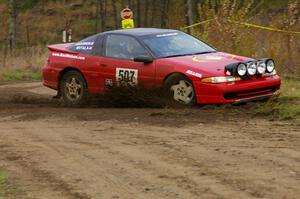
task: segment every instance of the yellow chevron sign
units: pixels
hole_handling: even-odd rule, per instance
[[[134,28],[134,20],[132,19],[125,19],[123,20],[122,21],[122,27],[123,29]]]

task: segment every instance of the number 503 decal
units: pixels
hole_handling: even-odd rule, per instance
[[[122,68],[116,68],[116,80],[118,84],[128,84],[133,86],[138,84],[138,70],[134,69]]]

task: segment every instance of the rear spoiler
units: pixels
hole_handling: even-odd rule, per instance
[[[65,44],[57,44],[49,45],[48,48],[51,52],[63,52],[68,53],[77,54],[79,53],[71,51],[67,48],[69,47],[74,43],[67,43]]]

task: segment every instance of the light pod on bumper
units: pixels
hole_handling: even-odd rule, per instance
[[[239,76],[242,77],[246,75],[247,73],[247,67],[244,63],[240,63],[239,65],[238,63],[237,70],[236,71]]]
[[[263,76],[268,76],[275,75],[276,73],[274,60],[270,58],[262,58],[264,59],[252,60],[254,61],[238,62],[232,63],[225,66],[225,74],[228,76],[236,76],[241,78],[242,79],[246,79],[250,76],[258,75]]]
[[[260,74],[264,74],[266,71],[266,67],[267,69],[266,63],[263,61],[258,61],[257,66],[257,72]]]
[[[249,75],[255,75],[257,72],[257,66],[255,62],[249,62],[247,65],[247,71]]]
[[[273,60],[272,59],[268,59],[266,62],[266,70],[268,73],[272,73],[273,72],[275,68],[275,64]]]

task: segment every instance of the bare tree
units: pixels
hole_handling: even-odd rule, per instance
[[[151,11],[151,16],[150,14],[151,18],[150,25],[152,27],[156,25],[154,24],[155,22],[155,15],[156,17],[155,13],[156,15],[155,11],[157,0],[152,0]]]
[[[187,21],[188,25],[192,25],[193,23],[193,11],[191,10],[193,10],[192,6],[193,8],[192,4],[192,0],[187,0],[186,2],[187,6],[186,4],[187,8]],[[190,28],[189,31],[190,33]]]
[[[16,46],[16,37],[17,19],[17,11],[16,4],[15,0],[10,0],[8,1],[9,13],[9,38],[10,50],[12,51]]]
[[[106,11],[107,5],[105,4],[107,4],[106,0],[96,0],[96,12],[95,21],[96,19],[95,26],[95,32],[98,32],[99,26],[99,22],[101,22],[100,27],[102,32],[106,30]]]
[[[136,16],[137,20],[137,26],[140,27],[141,25],[141,17],[142,19],[141,12],[141,4],[140,0],[137,0],[136,4],[137,3],[136,15],[137,17]]]
[[[127,0],[127,4],[124,6],[128,6],[130,9],[132,6],[132,0]]]
[[[101,30],[102,32],[106,30],[106,0],[101,0],[100,9],[101,25]]]
[[[195,20],[196,18],[196,21],[199,21],[199,16],[200,18],[198,7],[200,3],[200,0],[194,0],[193,7],[193,12],[194,16],[193,16]]]
[[[99,23],[99,16],[100,8],[101,0],[96,0],[96,8],[95,23],[95,33],[99,32],[98,31]]]
[[[114,1],[113,3],[112,1],[113,10],[113,14],[115,26],[116,29],[120,28],[119,27],[119,22],[118,17],[119,13],[117,7],[118,1]]]
[[[161,6],[160,4],[161,11],[160,9],[161,14],[160,12],[161,20],[160,19],[161,23],[162,24],[160,24],[162,28],[165,28],[167,25],[168,12],[168,8],[169,0],[160,0],[160,2]]]
[[[145,9],[144,22],[144,26],[147,27],[149,26],[149,21],[148,23],[149,17],[149,9],[150,11],[149,6],[150,6],[149,3],[150,0],[145,0]]]

